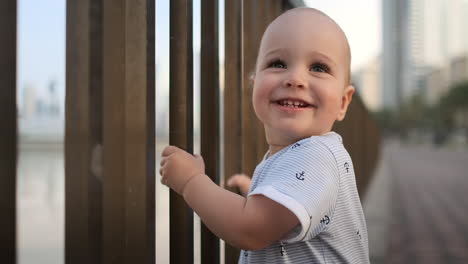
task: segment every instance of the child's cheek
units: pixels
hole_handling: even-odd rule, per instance
[[[269,106],[269,91],[267,87],[266,85],[265,87],[265,82],[259,81],[261,82],[257,82],[253,89],[252,99],[252,103],[256,114],[259,119],[263,121],[262,117]]]
[[[257,117],[258,118],[262,121],[263,121],[261,117],[261,110],[259,106],[260,106],[260,96],[258,92],[257,92],[255,88],[253,91],[252,98],[252,106],[253,104],[254,111]]]

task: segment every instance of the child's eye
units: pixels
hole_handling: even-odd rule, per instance
[[[274,68],[278,68],[285,69],[286,67],[285,63],[284,63],[280,60],[276,60],[272,62],[269,65],[269,67]]]
[[[312,65],[311,68],[312,71],[317,72],[328,73],[329,71],[329,70],[328,66],[322,63],[316,63]]]

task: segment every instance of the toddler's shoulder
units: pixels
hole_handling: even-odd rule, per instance
[[[329,164],[331,165],[336,164],[336,153],[342,145],[340,136],[336,132],[332,132],[319,136],[314,136],[303,139],[289,146],[288,148],[280,158],[275,162],[279,165],[283,165],[287,164],[291,165],[304,164],[308,165],[321,164]]]
[[[302,152],[322,153],[324,155],[329,156],[327,155],[335,156],[337,151],[343,149],[343,145],[341,136],[335,132],[330,132],[323,135],[316,136],[312,136],[308,138],[302,140],[295,144],[303,145]]]

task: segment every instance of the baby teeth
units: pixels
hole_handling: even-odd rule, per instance
[[[283,100],[279,103],[284,106],[295,107],[303,106],[306,104],[303,102],[288,100]]]

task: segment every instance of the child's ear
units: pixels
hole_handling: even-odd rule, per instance
[[[355,91],[355,90],[354,86],[350,85],[349,85],[344,89],[341,102],[340,110],[337,117],[337,121],[342,121],[345,117],[348,107],[352,100],[352,97]]]
[[[249,82],[252,87],[253,87],[255,78],[255,73],[253,72],[249,74]]]

